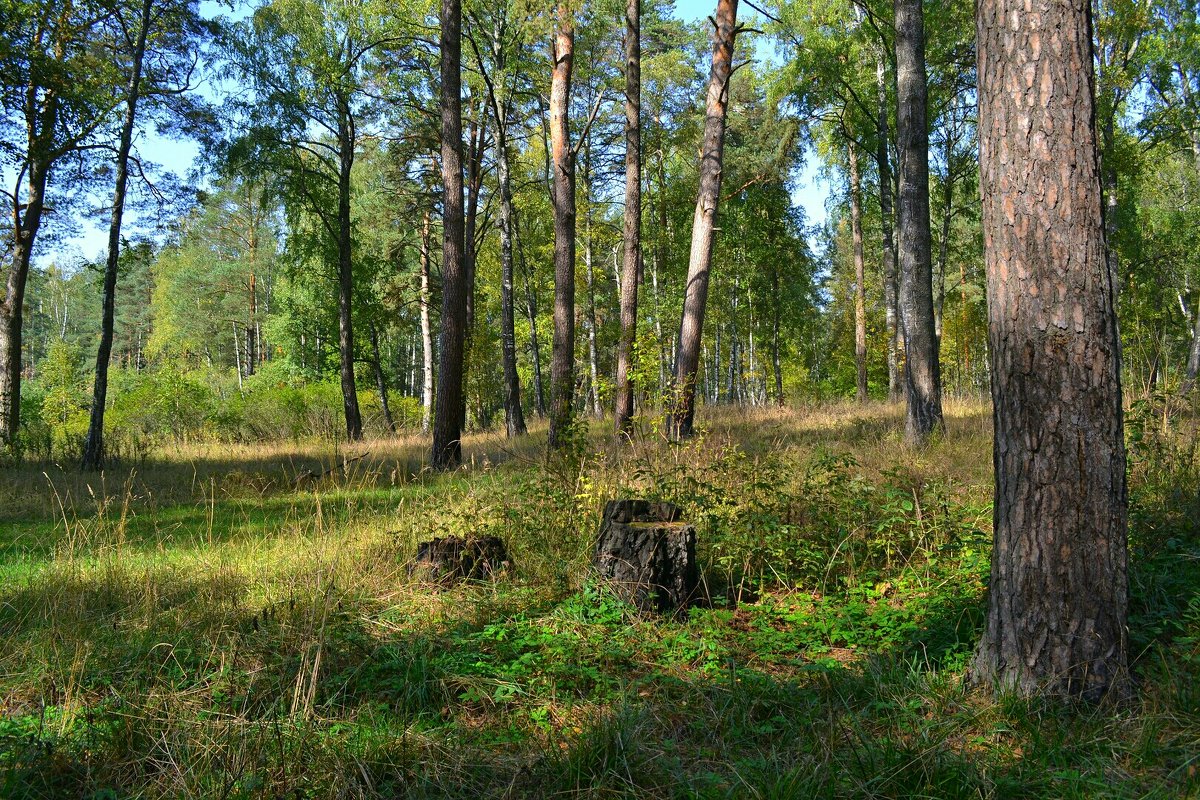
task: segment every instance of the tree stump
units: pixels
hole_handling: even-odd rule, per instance
[[[409,567],[409,573],[425,579],[443,583],[464,579],[476,580],[487,578],[505,568],[509,564],[506,548],[502,540],[495,536],[466,537],[448,536],[419,543],[415,562]]]
[[[606,503],[593,562],[600,574],[611,582],[624,597],[643,611],[678,612],[685,611],[695,597],[698,584],[695,528],[679,520],[679,509],[672,504],[639,500],[614,500]]]

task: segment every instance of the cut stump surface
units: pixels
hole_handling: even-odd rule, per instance
[[[623,596],[643,611],[678,612],[685,610],[695,598],[698,582],[695,528],[679,520],[680,510],[673,504],[640,500],[614,500],[606,503],[593,562],[600,575],[610,581]]]

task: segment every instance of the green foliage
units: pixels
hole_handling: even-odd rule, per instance
[[[50,442],[50,452],[68,458],[75,458],[81,450],[87,431],[90,408],[81,351],[77,348],[62,341],[51,345],[44,364],[41,379],[41,415],[34,423],[41,422],[49,428]]]

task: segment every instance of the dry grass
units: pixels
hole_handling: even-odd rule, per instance
[[[979,604],[981,554],[963,557],[963,542],[985,527],[990,485],[990,413],[980,402],[951,401],[946,436],[917,450],[902,442],[902,409],[888,405],[704,410],[697,441],[667,444],[644,419],[632,444],[617,442],[599,420],[571,454],[546,457],[544,427],[514,445],[493,432],[466,437],[467,466],[448,476],[426,471],[423,436],[373,440],[360,446],[187,444],[95,477],[52,464],[0,471],[0,797],[195,797],[593,796],[838,797],[1183,796],[1197,787],[1191,767],[1200,705],[1185,694],[1196,665],[1155,644],[1163,684],[1132,711],[1101,712],[1080,721],[1043,706],[991,702],[963,690],[957,665]],[[586,560],[601,501],[620,493],[667,491],[681,492],[711,534],[756,545],[747,507],[815,538],[820,525],[842,525],[865,554],[887,539],[886,580],[775,587],[738,611],[710,608],[683,622],[640,620],[591,585]],[[418,540],[437,534],[497,531],[508,543],[516,569],[492,582],[442,590],[411,581],[406,568]],[[853,459],[835,478],[843,508],[816,509],[807,469],[831,452]],[[927,495],[946,505],[920,517]],[[899,647],[911,634],[921,647]]]

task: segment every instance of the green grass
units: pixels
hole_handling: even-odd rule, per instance
[[[329,446],[183,447],[101,479],[46,464],[0,471],[0,798],[665,797],[794,798],[1174,798],[1200,795],[1200,486],[1195,415],[1181,412],[1164,424],[1158,406],[1131,412],[1132,639],[1139,690],[1132,700],[1093,707],[983,695],[963,679],[982,619],[990,530],[990,451],[987,408],[957,403],[945,438],[920,452],[901,444],[899,409],[843,407],[709,414],[701,440],[670,446],[648,432],[630,448],[612,443],[599,422],[571,454],[545,461],[539,434],[512,447],[494,435],[467,440],[475,465],[446,477],[422,471],[420,439],[373,442],[346,454]],[[710,604],[679,619],[641,617],[592,578],[587,563],[603,499],[633,494],[673,500],[697,526]],[[510,546],[512,569],[491,582],[439,588],[410,580],[407,567],[419,540],[449,533],[495,533]],[[316,482],[295,483],[295,475],[367,454]]]

